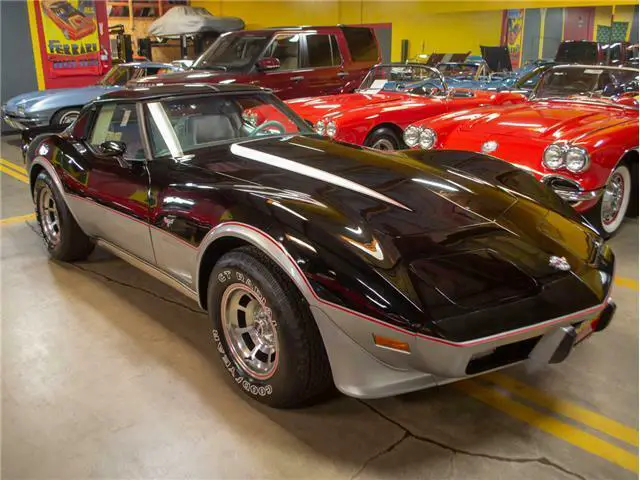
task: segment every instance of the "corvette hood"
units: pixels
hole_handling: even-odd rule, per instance
[[[585,134],[623,122],[628,120],[632,114],[629,110],[613,107],[606,108],[585,104],[569,102],[535,101],[499,109],[492,110],[478,115],[460,128],[460,132],[472,132],[476,135],[489,137],[495,135],[555,140],[568,137],[575,138]]]
[[[382,241],[413,237],[422,239],[418,243],[424,246],[455,233],[483,225],[500,230],[497,224],[507,211],[526,198],[536,198],[547,206],[542,211],[553,209],[574,220],[578,218],[572,209],[544,190],[532,176],[501,161],[470,152],[442,151],[413,152],[390,155],[359,147],[327,141],[315,136],[289,136],[244,142],[227,147],[227,156],[218,150],[206,156],[197,156],[191,163],[198,168],[217,172],[224,171],[229,180],[217,183],[216,188],[246,193],[276,202],[292,215],[289,219],[305,218],[326,226],[326,232],[334,228],[343,236],[347,227],[378,238]],[[402,254],[406,257],[418,253],[412,245]],[[219,157],[225,158],[222,168]]]
[[[294,111],[307,120],[314,122],[328,115],[335,114],[364,107],[379,106],[381,107],[389,103],[404,101],[409,97],[405,94],[391,93],[387,92],[367,93],[361,93],[345,94],[316,97],[310,97],[291,100],[286,102]]]

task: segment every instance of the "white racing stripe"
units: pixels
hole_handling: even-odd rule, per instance
[[[319,169],[296,162],[274,155],[269,154],[237,144],[232,144],[230,150],[233,154],[252,160],[256,161],[312,178],[366,195],[405,210],[412,211],[407,206],[393,199],[357,183]]]

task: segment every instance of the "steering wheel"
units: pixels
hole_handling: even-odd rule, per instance
[[[279,130],[280,135],[281,134],[286,132],[286,128],[283,124],[279,122],[274,120],[269,121],[265,122],[258,126],[251,132],[249,133],[248,137],[253,137],[268,127],[274,127]]]
[[[409,91],[409,93],[419,95],[428,96],[432,96],[438,93],[441,89],[432,85],[426,84],[414,88]]]
[[[586,91],[590,91],[589,85],[585,82],[581,81],[577,81],[573,83],[572,87],[573,87],[577,90],[584,92]]]

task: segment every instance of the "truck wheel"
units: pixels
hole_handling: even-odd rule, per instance
[[[52,117],[51,124],[54,125],[68,125],[72,123],[76,120],[80,113],[80,108],[75,107],[73,108],[68,108],[60,110]]]
[[[620,163],[613,172],[605,186],[605,190],[597,204],[586,214],[589,219],[606,239],[615,233],[623,222],[629,206],[633,187],[632,183],[632,179],[629,167],[624,163]]]
[[[384,151],[389,151],[398,150],[404,147],[404,144],[394,131],[388,128],[382,127],[371,132],[364,143],[365,146]]]
[[[93,242],[80,228],[71,214],[49,174],[43,171],[37,176],[34,186],[34,195],[37,220],[41,230],[49,255],[56,260],[70,262],[86,259],[94,248]]]
[[[278,267],[255,247],[243,247],[225,254],[216,264],[209,279],[208,292],[208,311],[213,324],[213,338],[225,369],[234,383],[247,395],[264,404],[279,408],[290,408],[309,404],[316,400],[332,386],[332,379],[328,360],[321,337],[311,313],[295,287]]]

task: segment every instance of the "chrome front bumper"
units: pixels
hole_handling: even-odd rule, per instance
[[[600,326],[598,322],[606,317],[606,324],[610,322],[615,306],[608,300],[602,304],[585,310],[520,329],[462,343],[455,343],[391,328],[380,323],[371,322],[345,311],[312,307],[312,311],[322,335],[331,365],[335,384],[344,394],[360,398],[375,398],[391,396],[444,384],[525,362],[532,368],[563,361],[576,343],[595,331],[603,329],[606,325]],[[409,346],[409,351],[395,350],[378,346],[374,342],[374,336],[383,336]]]
[[[7,125],[13,129],[20,130],[47,125],[48,124],[48,120],[44,118],[22,117],[14,114],[10,112],[6,112],[4,108],[2,110],[2,118]]]
[[[585,191],[578,182],[556,174],[546,176],[541,179],[542,183],[552,188],[557,195],[567,202],[574,203],[585,202],[599,199],[605,189],[603,188]]]

